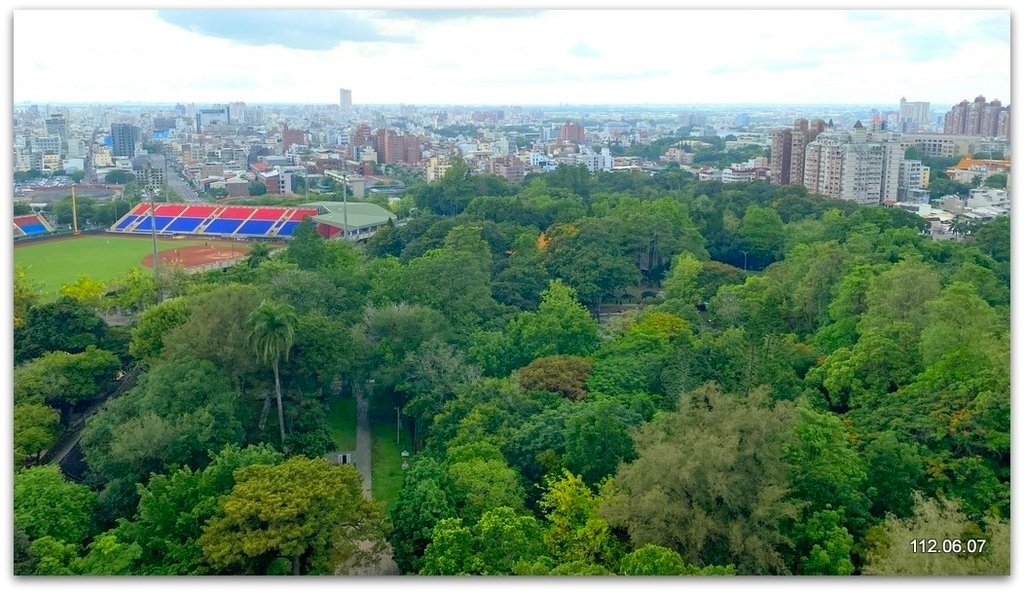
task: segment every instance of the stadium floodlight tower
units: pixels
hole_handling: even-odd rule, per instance
[[[151,227],[152,239],[153,246],[152,261],[154,272],[154,279],[157,291],[157,303],[162,302],[159,275],[159,264],[157,240],[157,236],[155,222],[155,192],[151,189],[146,189],[149,199],[149,219]]]
[[[349,236],[349,230],[347,212],[347,175],[344,175],[342,183],[343,211],[343,221],[344,231],[343,231],[345,239],[348,240]]]
[[[76,189],[77,183],[72,183],[71,188],[72,207],[73,215],[73,236],[78,236],[82,234],[78,227],[77,211],[76,198]]]

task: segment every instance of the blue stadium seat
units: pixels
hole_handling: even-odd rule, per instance
[[[241,225],[242,221],[240,220],[217,219],[210,223],[203,232],[205,234],[231,234]]]
[[[284,224],[277,232],[277,236],[290,236],[294,233],[294,229],[301,223],[296,221],[291,221]]]
[[[46,234],[48,231],[45,226],[41,224],[28,224],[24,225],[20,225],[20,227],[25,234],[30,235]]]
[[[166,232],[192,233],[204,219],[202,218],[178,218],[163,229]]]
[[[152,224],[151,219],[148,214],[139,217],[139,224],[134,228],[133,232],[152,232]]]
[[[271,220],[251,220],[242,225],[237,234],[256,235],[266,235],[275,222]]]
[[[134,216],[129,216],[120,223],[115,227],[118,230],[124,230],[140,217]]]

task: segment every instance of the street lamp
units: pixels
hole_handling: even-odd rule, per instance
[[[744,259],[743,270],[746,271],[747,269],[747,251],[741,251],[742,255],[743,253]]]
[[[400,407],[395,405],[396,417],[396,443],[400,443],[400,430],[401,426],[400,419]]]

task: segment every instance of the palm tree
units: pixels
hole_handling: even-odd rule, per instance
[[[279,371],[279,363],[282,355],[286,361],[294,341],[297,316],[293,306],[271,302],[265,300],[253,312],[247,321],[250,329],[249,343],[258,357],[263,361],[271,363],[274,375],[280,433],[282,448],[286,453],[284,420]]]

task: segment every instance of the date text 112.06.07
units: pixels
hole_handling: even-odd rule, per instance
[[[983,539],[945,539],[941,540],[931,539],[916,539],[911,541],[911,548],[914,553],[950,553],[957,554],[966,553],[973,554],[982,552],[986,544],[987,540]]]

